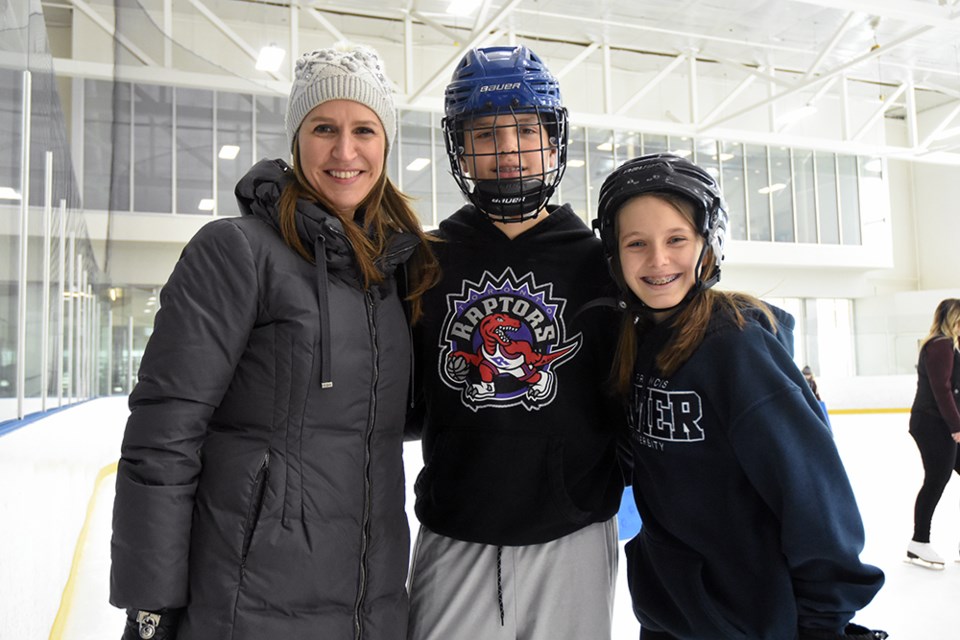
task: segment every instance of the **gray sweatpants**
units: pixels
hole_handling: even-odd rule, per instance
[[[409,578],[410,610],[408,640],[599,640],[610,638],[619,547],[616,516],[603,523],[597,523],[549,543],[517,547],[488,545],[459,541],[439,535],[421,526],[414,550]]]

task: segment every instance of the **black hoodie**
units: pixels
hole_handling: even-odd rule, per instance
[[[623,479],[616,462],[615,439],[622,422],[618,402],[605,391],[618,324],[617,314],[601,307],[576,314],[582,305],[606,291],[610,284],[599,241],[568,206],[552,208],[548,217],[512,241],[470,204],[443,222],[436,234],[443,240],[433,245],[443,270],[443,280],[424,296],[425,317],[414,330],[419,404],[409,427],[422,435],[425,467],[416,481],[416,513],[422,523],[434,532],[460,540],[499,545],[525,545],[552,541],[617,513]]]

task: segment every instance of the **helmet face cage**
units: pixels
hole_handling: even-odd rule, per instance
[[[536,217],[546,204],[559,184],[566,166],[567,142],[567,112],[561,105],[558,83],[535,54],[524,46],[514,47],[494,47],[472,50],[465,55],[445,93],[445,117],[442,124],[451,173],[465,196],[488,217],[497,222],[518,222]]]
[[[691,294],[713,286],[719,280],[728,218],[725,204],[715,179],[702,168],[683,158],[672,154],[649,154],[626,162],[608,176],[601,187],[598,218],[594,222],[594,227],[599,231],[606,257],[613,277],[624,293],[630,294],[620,270],[616,217],[623,205],[632,198],[646,194],[670,193],[686,198],[694,205],[695,228],[705,241],[697,266],[697,280]],[[706,281],[702,279],[702,261],[708,247],[712,250],[714,271]]]

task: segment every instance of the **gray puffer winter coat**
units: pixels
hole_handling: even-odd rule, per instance
[[[395,234],[380,267],[389,276],[382,285],[364,292],[339,220],[304,200],[298,204],[298,232],[304,244],[322,258],[314,266],[289,248],[278,233],[277,207],[281,186],[293,174],[282,161],[261,161],[236,186],[244,216],[210,222],[189,242],[161,295],[162,304],[141,364],[119,462],[113,523],[111,601],[117,607],[152,610],[186,607],[177,640],[405,639],[407,598],[404,586],[409,555],[402,458],[402,428],[411,367],[409,331],[393,273],[414,251],[417,241],[411,234]]]

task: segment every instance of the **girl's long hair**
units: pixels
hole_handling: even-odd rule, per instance
[[[687,305],[671,317],[663,321],[677,328],[672,338],[657,355],[656,365],[661,375],[670,376],[691,357],[703,340],[713,313],[718,312],[729,315],[741,330],[746,324],[745,310],[756,309],[763,313],[775,332],[777,325],[775,317],[767,305],[755,297],[745,293],[720,291],[710,288],[695,294]],[[631,388],[637,348],[637,333],[652,326],[652,320],[645,316],[628,312],[623,314],[617,349],[611,374],[611,382],[615,389],[625,396]],[[650,192],[645,194],[660,198],[675,208],[686,219],[693,229],[697,229],[693,202],[671,193]],[[702,263],[700,280],[706,280],[712,276],[717,265],[711,248],[706,249]],[[619,216],[615,230],[619,236]]]
[[[958,348],[958,332],[957,328],[960,321],[960,299],[948,298],[941,301],[936,308],[932,325],[929,333],[921,343],[921,347],[934,338],[942,337],[946,337],[952,340],[954,348]]]
[[[391,232],[402,231],[414,233],[421,241],[407,265],[409,279],[406,300],[410,302],[411,322],[416,322],[422,315],[422,295],[440,279],[439,265],[429,245],[434,239],[423,232],[418,217],[410,205],[410,198],[398,190],[387,175],[387,150],[385,146],[383,170],[377,182],[357,208],[364,211],[363,226],[356,224],[353,219],[345,219],[336,212],[324,195],[310,186],[301,167],[299,143],[296,139],[293,146],[293,168],[295,179],[287,182],[282,191],[279,207],[279,218],[281,234],[287,244],[310,262],[315,262],[315,256],[303,245],[296,228],[296,209],[298,198],[315,202],[329,214],[337,216],[353,249],[365,289],[384,281],[375,261],[382,255]]]

